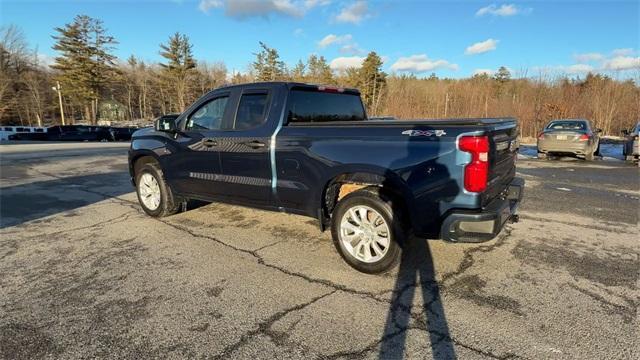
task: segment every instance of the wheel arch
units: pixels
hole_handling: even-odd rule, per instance
[[[360,169],[353,171],[344,171],[338,173],[325,182],[321,192],[318,214],[321,230],[324,230],[329,223],[333,210],[340,199],[352,192],[369,187],[377,187],[382,192],[397,199],[404,208],[403,210],[409,214],[413,203],[413,196],[408,186],[397,174],[386,169]]]
[[[129,163],[129,171],[131,176],[132,182],[135,182],[135,177],[138,170],[144,165],[148,163],[155,163],[160,164],[158,156],[152,151],[147,151],[141,150],[131,155]]]

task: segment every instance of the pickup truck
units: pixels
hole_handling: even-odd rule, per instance
[[[368,120],[358,90],[288,82],[270,82],[236,85],[215,89],[203,96],[176,118],[160,118],[153,127],[134,132],[129,152],[129,172],[143,210],[150,216],[161,217],[177,213],[189,199],[223,202],[308,216],[317,218],[321,232],[329,226],[337,251],[349,265],[362,272],[379,273],[394,267],[399,261],[402,250],[412,235],[458,242],[481,242],[495,238],[508,220],[517,220],[516,209],[522,198],[524,181],[515,177],[518,126],[515,119],[382,120]]]

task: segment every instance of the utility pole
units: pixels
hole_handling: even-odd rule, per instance
[[[484,116],[485,118],[488,117],[488,97],[489,96],[485,95],[485,99],[484,114],[485,112]]]
[[[444,116],[446,119],[448,112],[448,108],[449,96],[448,91],[445,95],[445,101]]]
[[[62,99],[61,90],[61,86],[58,80],[56,83],[56,86],[52,88],[52,89],[58,93],[59,103],[61,118],[61,124],[65,126],[65,122],[64,113]]]

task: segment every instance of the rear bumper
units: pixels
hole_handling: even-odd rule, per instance
[[[508,187],[494,200],[479,212],[475,211],[464,210],[454,211],[446,217],[441,226],[440,236],[444,240],[455,242],[482,242],[490,240],[496,237],[503,228],[505,223],[515,215],[518,206],[522,200],[524,189],[524,179],[520,178],[514,178]]]
[[[571,153],[584,155],[590,151],[591,145],[589,141],[579,142],[560,141],[552,140],[540,140],[537,145],[538,152],[547,153]]]

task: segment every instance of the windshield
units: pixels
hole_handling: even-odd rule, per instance
[[[586,129],[586,125],[584,121],[552,121],[547,127],[547,129],[560,130],[584,130]]]

